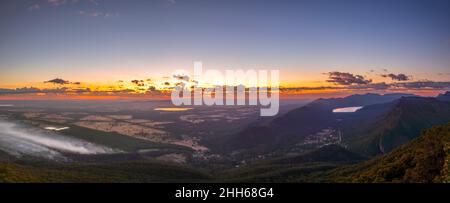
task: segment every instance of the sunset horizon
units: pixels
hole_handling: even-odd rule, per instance
[[[125,201],[162,199],[167,200],[274,200],[292,199],[301,202],[310,198],[317,201],[356,200],[360,202],[370,199],[382,203],[394,196],[402,198],[424,196],[430,201],[432,197],[440,197],[449,189],[450,177],[450,0],[1,0],[0,5],[0,185],[7,196],[39,198],[63,195],[59,200],[82,198],[96,194],[104,200],[108,197],[123,197]],[[436,194],[424,194],[427,189]]]
[[[445,2],[424,3],[419,1],[407,5],[402,1],[377,3],[362,1],[354,1],[350,4],[334,5],[319,1],[286,1],[286,5],[272,2],[240,1],[223,2],[158,0],[127,4],[120,1],[64,0],[5,2],[1,12],[0,30],[2,46],[0,50],[0,99],[15,98],[51,98],[64,96],[84,98],[107,96],[126,97],[140,95],[151,97],[151,91],[168,91],[175,86],[173,71],[179,69],[192,70],[194,61],[202,61],[207,68],[222,70],[231,69],[280,69],[280,88],[285,90],[281,94],[313,97],[346,92],[350,94],[374,91],[384,93],[404,91],[422,95],[436,95],[450,89],[449,54],[450,41],[448,13],[444,8]],[[335,77],[348,77],[351,81],[344,82]],[[245,15],[250,9],[253,15]],[[338,9],[330,9],[333,5]]]

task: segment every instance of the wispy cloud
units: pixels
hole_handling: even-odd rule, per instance
[[[391,74],[383,74],[380,76],[387,78],[391,78],[392,80],[399,81],[407,81],[411,79],[410,77],[406,75],[401,73],[399,74],[395,74],[389,73]]]
[[[80,16],[99,17],[114,17],[119,16],[119,14],[114,12],[100,11],[96,8],[96,7],[100,5],[100,0],[45,0],[45,1],[38,4],[35,4],[28,7],[28,10],[33,11],[39,10],[45,7],[59,7],[65,5],[74,5],[83,4],[83,8],[86,8],[86,10],[81,10],[76,13],[80,15]]]
[[[365,79],[363,76],[359,75],[355,75],[350,73],[343,72],[339,72],[335,71],[333,72],[331,72],[327,73],[329,78],[327,81],[328,82],[333,83],[339,85],[345,85],[364,84],[368,84],[372,82],[373,81],[369,79]]]
[[[30,11],[34,11],[39,10],[44,7],[48,6],[53,7],[58,7],[67,4],[75,4],[80,2],[80,0],[45,0],[40,2],[29,6],[28,9]]]
[[[47,3],[54,6],[58,6],[68,4],[74,4],[82,2],[87,2],[94,5],[99,5],[99,0],[47,0]]]
[[[70,3],[77,3],[80,1],[78,0],[48,0],[47,2],[50,4],[54,6],[58,6]]]
[[[132,80],[131,82],[136,85],[141,87],[144,86],[145,86],[144,80]]]
[[[99,5],[98,1],[94,0],[88,0],[91,4],[98,5]]]
[[[390,84],[383,82],[377,83],[363,84],[347,86],[329,86],[307,87],[280,87],[281,92],[288,91],[323,90],[446,90],[450,89],[450,82],[423,81],[418,81],[416,82],[408,82],[390,83]]]
[[[26,94],[43,93],[64,93],[68,91],[69,89],[65,87],[53,89],[41,89],[33,87],[21,87],[23,88],[9,89],[0,89],[0,95],[7,95],[22,94]]]
[[[430,81],[426,80],[426,81],[405,82],[399,83],[394,83],[390,85],[393,87],[395,87],[409,89],[450,89],[450,82],[442,82]]]
[[[4,121],[0,121],[0,128],[1,132],[0,141],[0,149],[14,156],[21,156],[25,155],[42,157],[55,160],[67,160],[66,158],[61,152],[80,154],[100,154],[117,153],[119,151],[106,147],[98,145],[82,140],[61,135],[52,134],[34,127],[21,124]]]
[[[47,81],[44,81],[44,83],[51,83],[59,85],[69,84],[70,83],[69,81],[58,78],[50,80]]]
[[[28,6],[28,10],[32,11],[39,10],[40,9],[40,5],[39,4],[35,4],[33,5],[29,7]]]
[[[59,78],[56,78],[51,80],[45,81],[43,82],[46,83],[52,83],[56,85],[63,85],[70,84],[78,85],[82,84],[79,82],[70,82],[70,81]]]
[[[112,17],[116,17],[120,15],[117,13],[102,12],[98,11],[78,11],[78,14],[82,16],[95,17],[106,17],[104,18]]]

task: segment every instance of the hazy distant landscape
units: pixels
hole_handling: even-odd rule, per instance
[[[6,172],[1,181],[10,182],[105,182],[168,182],[172,181],[201,182],[316,182],[362,181],[377,182],[406,181],[419,182],[442,181],[448,177],[448,146],[450,114],[450,105],[447,93],[434,98],[403,94],[374,94],[354,95],[343,98],[290,102],[282,107],[284,113],[269,119],[259,119],[257,107],[195,107],[174,111],[167,107],[168,101],[120,101],[114,102],[96,101],[50,102],[15,101],[2,102],[0,143],[2,170]],[[421,150],[408,145],[423,145],[437,140],[425,141],[421,139],[438,139],[439,147],[432,149],[438,152],[424,151],[422,156],[436,160],[431,164],[422,167],[434,167],[433,172],[413,179],[404,178],[408,174],[416,172],[419,162],[401,166],[406,168],[393,174],[375,168],[381,165],[387,170],[399,160],[384,161],[400,150]],[[173,180],[170,176],[176,173],[187,173]],[[357,110],[334,110],[357,106]],[[87,166],[80,173],[77,168]],[[116,178],[106,178],[106,173]],[[425,138],[422,132],[428,130]]]
[[[450,183],[450,0],[135,0],[1,0],[0,5],[0,183],[267,183]],[[255,185],[255,189],[275,189],[274,199],[284,195],[290,186]],[[149,197],[176,193],[158,185],[142,195]],[[291,194],[301,199],[306,192],[297,186]],[[208,185],[223,186],[219,184],[192,185],[206,193]],[[359,191],[338,186],[351,195]],[[305,187],[325,195],[321,189]],[[392,194],[401,194],[383,186]],[[168,184],[179,189],[184,185]],[[331,190],[336,194],[347,194]]]

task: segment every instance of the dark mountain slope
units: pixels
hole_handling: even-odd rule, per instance
[[[437,97],[438,100],[445,101],[450,101],[450,91],[448,91],[442,94],[439,94]]]
[[[313,128],[318,125],[322,125],[324,126],[333,124],[336,122],[336,118],[338,118],[344,114],[334,114],[332,111],[333,109],[340,108],[360,106],[366,106],[376,104],[387,103],[403,97],[414,96],[409,94],[388,94],[384,95],[372,94],[366,94],[364,95],[353,95],[346,97],[342,98],[326,99],[319,99],[306,106],[305,107],[293,110],[285,115],[274,120],[272,124],[281,128],[286,131],[297,130],[302,130],[305,128]],[[308,124],[313,124],[312,126]]]
[[[351,152],[340,146],[336,145],[327,145],[315,150],[311,151],[311,152],[296,156],[292,157],[285,157],[271,160],[267,163],[272,164],[287,164],[291,165],[296,164],[314,162],[356,162],[361,161],[366,159],[358,154]]]
[[[429,128],[435,125],[445,124],[450,121],[450,103],[440,101],[434,98],[414,97],[403,97],[403,98],[387,104],[369,106],[357,112],[353,118],[348,119],[343,122],[342,127],[345,141],[351,150],[368,155],[376,155],[382,153],[386,153],[399,146],[419,136],[422,130]],[[365,114],[372,114],[372,117],[360,116]]]
[[[421,136],[398,148],[385,155],[355,164],[355,162],[360,161],[361,157],[338,146],[327,146],[298,156],[281,158],[262,161],[245,166],[241,168],[228,171],[220,176],[220,181],[225,182],[340,182],[443,182],[450,183],[450,123],[442,126],[436,126],[423,132]]]
[[[324,181],[353,182],[445,182],[450,183],[450,123],[442,126],[437,126],[425,131],[421,136],[383,156],[363,163],[337,169],[330,172],[326,175],[320,175],[329,179]]]
[[[342,114],[336,114],[332,112],[332,109],[357,106],[363,106],[382,103],[387,103],[405,96],[412,96],[408,94],[388,94],[384,95],[372,94],[366,94],[364,95],[354,95],[343,98],[325,99],[319,99],[303,107],[291,111],[282,116],[278,117],[269,123],[259,126],[252,126],[231,137],[223,146],[227,151],[238,150],[250,151],[256,153],[261,153],[273,150],[278,148],[295,144],[302,141],[307,136],[318,132],[326,128],[335,128],[339,126],[339,120],[348,115]]]
[[[112,183],[117,182],[191,182],[207,181],[210,180],[210,176],[202,171],[188,166],[148,158],[137,160],[124,160],[120,161],[114,160],[113,161],[101,160],[94,162],[58,162],[28,157],[15,158],[5,154],[0,153],[0,183],[45,183],[49,182],[54,183],[64,183],[91,182],[95,183],[102,182]]]

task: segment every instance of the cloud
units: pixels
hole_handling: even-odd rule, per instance
[[[48,0],[47,2],[50,4],[54,6],[58,6],[70,3],[77,3],[80,1],[78,0]]]
[[[386,83],[384,82],[376,83],[360,84],[344,86],[328,86],[306,87],[280,87],[280,90],[285,92],[288,91],[293,91],[324,90],[450,90],[450,82],[423,81],[417,81],[413,82],[408,82]]]
[[[46,83],[52,83],[56,85],[63,85],[70,84],[79,85],[82,83],[80,82],[72,82],[65,80],[64,80],[60,78],[56,78],[51,80],[45,81],[43,82]]]
[[[90,2],[92,4],[96,5],[96,6],[100,4],[95,0],[88,0],[88,2]]]
[[[389,73],[391,74],[382,74],[381,76],[386,78],[387,77],[391,78],[392,80],[399,81],[406,81],[410,80],[410,77],[406,76],[408,75],[402,74],[395,74]]]
[[[329,78],[327,81],[327,82],[334,83],[340,85],[352,85],[357,84],[355,85],[362,84],[368,84],[372,82],[373,81],[369,79],[365,79],[363,76],[359,75],[355,75],[350,73],[340,72],[334,71],[336,72],[331,72],[327,73]]]
[[[174,73],[173,78],[183,81],[189,82],[189,76],[188,75],[176,74],[175,74]]]
[[[119,151],[106,147],[98,145],[82,140],[58,134],[49,133],[40,129],[16,123],[2,121],[0,124],[0,149],[12,155],[19,157],[25,155],[42,157],[50,159],[66,160],[64,155],[60,152],[79,154],[102,154],[117,153]]]
[[[8,89],[0,89],[0,94],[13,94],[30,93],[40,93],[41,91],[40,89],[32,87],[28,88],[29,87],[22,87],[24,88]]]
[[[450,82],[442,82],[430,81],[425,81],[404,82],[388,83],[383,83],[385,82],[377,83],[372,83],[364,85],[358,85],[345,87],[348,89],[366,89],[383,90],[392,89],[390,90],[397,89],[407,89],[411,90],[430,89],[437,90],[446,89],[450,89]]]
[[[358,85],[353,86],[349,86],[348,89],[362,89],[379,90],[385,90],[390,88],[391,86],[392,85],[382,82],[378,83],[374,83]]]
[[[33,10],[37,10],[44,6],[49,5],[55,7],[57,7],[68,4],[77,4],[83,1],[97,6],[99,3],[95,0],[41,0],[44,2],[37,4],[35,4],[29,7],[28,9],[32,11]]]
[[[44,83],[52,83],[56,85],[61,85],[70,84],[70,83],[69,81],[58,78],[50,80],[47,81],[44,81]]]
[[[113,13],[97,11],[78,11],[78,14],[82,16],[95,17],[105,17],[103,18],[114,17],[119,16],[119,14],[117,13]]]
[[[410,89],[450,89],[450,82],[445,82],[427,81],[417,81],[415,82],[410,82],[394,83],[390,85],[393,87],[403,88]]]
[[[76,88],[78,89],[74,89],[71,91],[78,93],[84,93],[91,92],[91,89],[89,88]]]
[[[145,84],[144,80],[132,80],[131,82],[136,85],[140,87],[146,86],[145,85]]]
[[[100,0],[44,0],[44,2],[42,3],[32,5],[27,9],[31,11],[42,9],[41,8],[48,6],[53,7],[59,7],[65,5],[73,5],[78,4],[84,6],[82,7],[87,9],[86,10],[78,11],[77,14],[82,16],[95,17],[105,17],[103,18],[114,17],[119,16],[119,14],[117,13],[101,11],[91,9],[98,6]]]
[[[28,6],[28,10],[32,11],[39,10],[40,9],[40,5],[39,4],[35,4],[33,5],[29,7]]]
[[[383,82],[379,83],[375,83],[365,84],[346,86],[327,86],[307,87],[280,87],[281,92],[282,91],[299,91],[318,90],[385,90],[391,88],[391,85]]]
[[[33,87],[21,87],[23,88],[9,89],[0,89],[0,95],[13,94],[24,94],[43,93],[65,93],[72,90],[68,89],[70,88],[65,87],[53,89],[41,89]],[[80,90],[76,90],[77,93]]]

